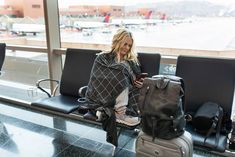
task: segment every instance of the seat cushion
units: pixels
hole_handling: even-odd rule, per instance
[[[64,113],[70,113],[79,108],[79,103],[77,101],[78,98],[69,96],[60,95],[58,96],[53,97],[49,98],[45,98],[41,99],[31,103],[33,104],[30,105],[51,110]]]
[[[204,145],[204,141],[205,135],[200,134],[198,133],[194,130],[192,125],[191,124],[187,124],[186,129],[187,131],[191,133],[194,145],[197,146],[211,150],[220,152],[224,152],[226,148],[227,141],[227,137],[225,135],[221,134],[220,135],[217,147],[216,148],[215,138],[215,134],[212,134],[208,137],[206,141],[206,145]]]

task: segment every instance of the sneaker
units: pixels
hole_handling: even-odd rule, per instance
[[[139,124],[140,124],[140,120],[139,117],[135,117],[124,114],[120,115],[122,114],[116,114],[116,122],[130,126],[135,126]]]
[[[101,121],[102,118],[101,115],[102,117],[101,113],[102,115],[101,111],[97,111],[96,114],[97,120],[95,121]]]

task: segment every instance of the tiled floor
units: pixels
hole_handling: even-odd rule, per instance
[[[77,123],[62,118],[49,116],[24,110],[10,106],[6,105],[0,104],[0,151],[0,156],[3,157],[69,157],[111,157],[114,152],[117,157],[135,157],[133,142],[134,143],[135,137],[137,133],[128,131],[121,134],[119,141],[119,147],[114,151],[114,146],[106,142],[105,139],[106,134],[100,127],[96,125]]]
[[[50,116],[37,112],[33,112],[4,103],[4,104],[0,102],[0,157],[111,157],[113,153],[114,153],[115,157],[135,157],[135,141],[137,134],[133,131],[124,131],[119,138],[119,147],[114,151],[114,146],[106,142],[106,134],[99,126],[86,123],[81,123],[59,117]],[[193,157],[212,156],[216,156],[209,153],[196,150],[195,149]]]

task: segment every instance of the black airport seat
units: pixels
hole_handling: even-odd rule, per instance
[[[66,52],[66,56],[59,87],[60,91],[60,95],[41,99],[31,103],[32,106],[35,106],[47,109],[64,113],[70,113],[74,111],[79,108],[79,102],[78,104],[77,100],[79,97],[78,90],[82,87],[87,85],[89,80],[91,68],[96,57],[96,54],[100,52],[101,51],[95,50],[73,49],[68,48]]]
[[[176,75],[183,78],[185,85],[185,100],[184,109],[186,114],[191,112],[192,116],[202,104],[206,102],[214,102],[220,104],[224,111],[224,117],[231,117],[233,101],[234,94],[235,80],[235,59],[208,58],[202,57],[183,56],[179,56],[177,60]],[[218,143],[215,143],[215,134],[211,134],[206,141],[206,146],[204,145],[204,141],[205,135],[200,134],[196,133],[190,123],[187,123],[186,129],[192,134],[194,144],[197,146],[202,147],[216,151],[223,152],[225,151],[227,142],[227,134],[220,134],[219,141]]]
[[[147,73],[148,73],[148,77],[153,77],[151,76],[157,75],[159,74],[160,64],[161,55],[157,53],[149,53],[139,52],[138,54],[138,58],[140,63],[141,71]]]

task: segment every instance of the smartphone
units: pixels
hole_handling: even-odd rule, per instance
[[[148,76],[148,73],[140,73],[142,74],[138,74],[136,77],[136,79],[137,81],[141,79],[142,78],[144,78]]]

